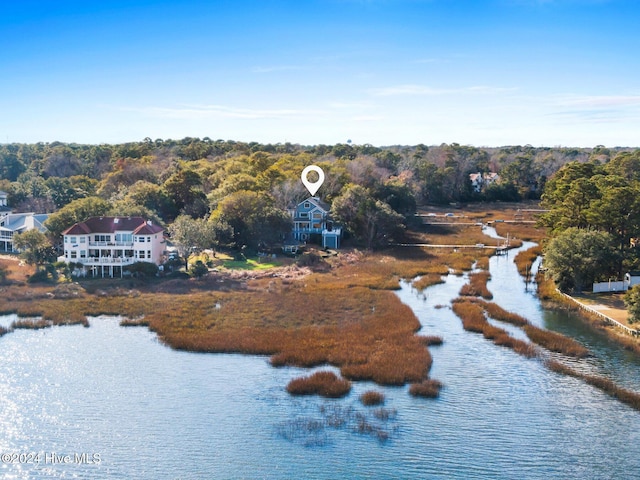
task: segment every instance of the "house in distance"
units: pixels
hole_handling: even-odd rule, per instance
[[[13,236],[30,230],[35,229],[43,233],[47,231],[44,225],[45,219],[46,221],[50,214],[20,213],[13,213],[13,209],[7,205],[7,193],[0,190],[0,252],[17,252],[13,245]]]
[[[82,275],[90,271],[95,276],[122,276],[124,267],[137,262],[147,262],[160,265],[165,248],[165,242],[163,236],[163,228],[141,217],[92,217],[69,228],[62,233],[64,255],[58,259],[68,263],[77,263],[82,265]]]

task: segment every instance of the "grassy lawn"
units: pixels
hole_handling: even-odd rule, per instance
[[[231,270],[265,270],[271,268],[277,267],[283,265],[279,262],[275,261],[271,259],[261,258],[250,258],[245,261],[228,259],[230,260],[223,260],[222,267]]]

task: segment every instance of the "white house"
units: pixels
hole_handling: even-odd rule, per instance
[[[160,265],[165,247],[162,227],[145,220],[141,217],[93,217],[83,222],[77,223],[62,233],[63,237],[64,256],[58,259],[68,263],[72,262],[82,264],[82,272],[92,271],[94,275],[111,276],[123,274],[123,267],[141,261]]]
[[[479,172],[475,173],[469,174],[470,181],[475,192],[481,192],[485,188],[490,185],[494,183],[499,179],[499,175],[495,172],[491,172],[483,173]]]
[[[23,213],[10,213],[2,212],[0,215],[0,251],[9,252],[15,252],[13,245],[13,235],[19,233],[23,233],[29,230],[36,229],[41,232],[46,232],[43,222],[50,216],[47,214]]]
[[[330,206],[317,197],[310,197],[299,203],[291,212],[294,224],[293,232],[293,236],[295,240],[303,242],[309,241],[316,234],[321,241],[323,248],[339,248],[341,235],[342,232],[340,227],[334,224],[330,217]]]

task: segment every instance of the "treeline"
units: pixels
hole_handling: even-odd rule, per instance
[[[548,181],[542,197],[542,205],[550,210],[542,218],[542,222],[548,227],[552,238],[545,249],[545,266],[552,272],[559,287],[564,291],[590,289],[593,282],[621,279],[625,272],[636,269],[640,263],[640,149],[633,152],[622,152],[605,164],[592,160],[586,163],[571,162],[564,166]]]
[[[18,211],[55,212],[48,224],[52,240],[72,223],[92,215],[141,215],[165,225],[174,224],[179,217],[191,231],[214,231],[211,237],[215,242],[255,248],[260,240],[270,240],[291,228],[285,210],[308,195],[300,181],[300,170],[312,163],[322,167],[327,177],[318,195],[334,205],[336,217],[348,226],[357,241],[369,247],[386,242],[400,231],[402,216],[415,210],[416,204],[441,204],[482,200],[513,200],[539,197],[548,178],[565,163],[606,163],[620,151],[597,147],[592,149],[542,148],[530,147],[478,148],[453,144],[384,147],[348,144],[305,146],[290,144],[264,144],[193,138],[167,140],[147,138],[143,141],[116,145],[85,145],[60,143],[8,144],[0,146],[0,189],[8,193],[10,205]],[[472,190],[469,173],[498,172],[501,180],[479,192]]]

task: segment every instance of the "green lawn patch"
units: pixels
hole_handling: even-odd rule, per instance
[[[269,261],[265,259],[256,259],[250,258],[245,261],[243,260],[227,260],[223,261],[222,266],[227,269],[234,270],[264,270],[280,266],[282,265],[278,262],[274,261]]]

